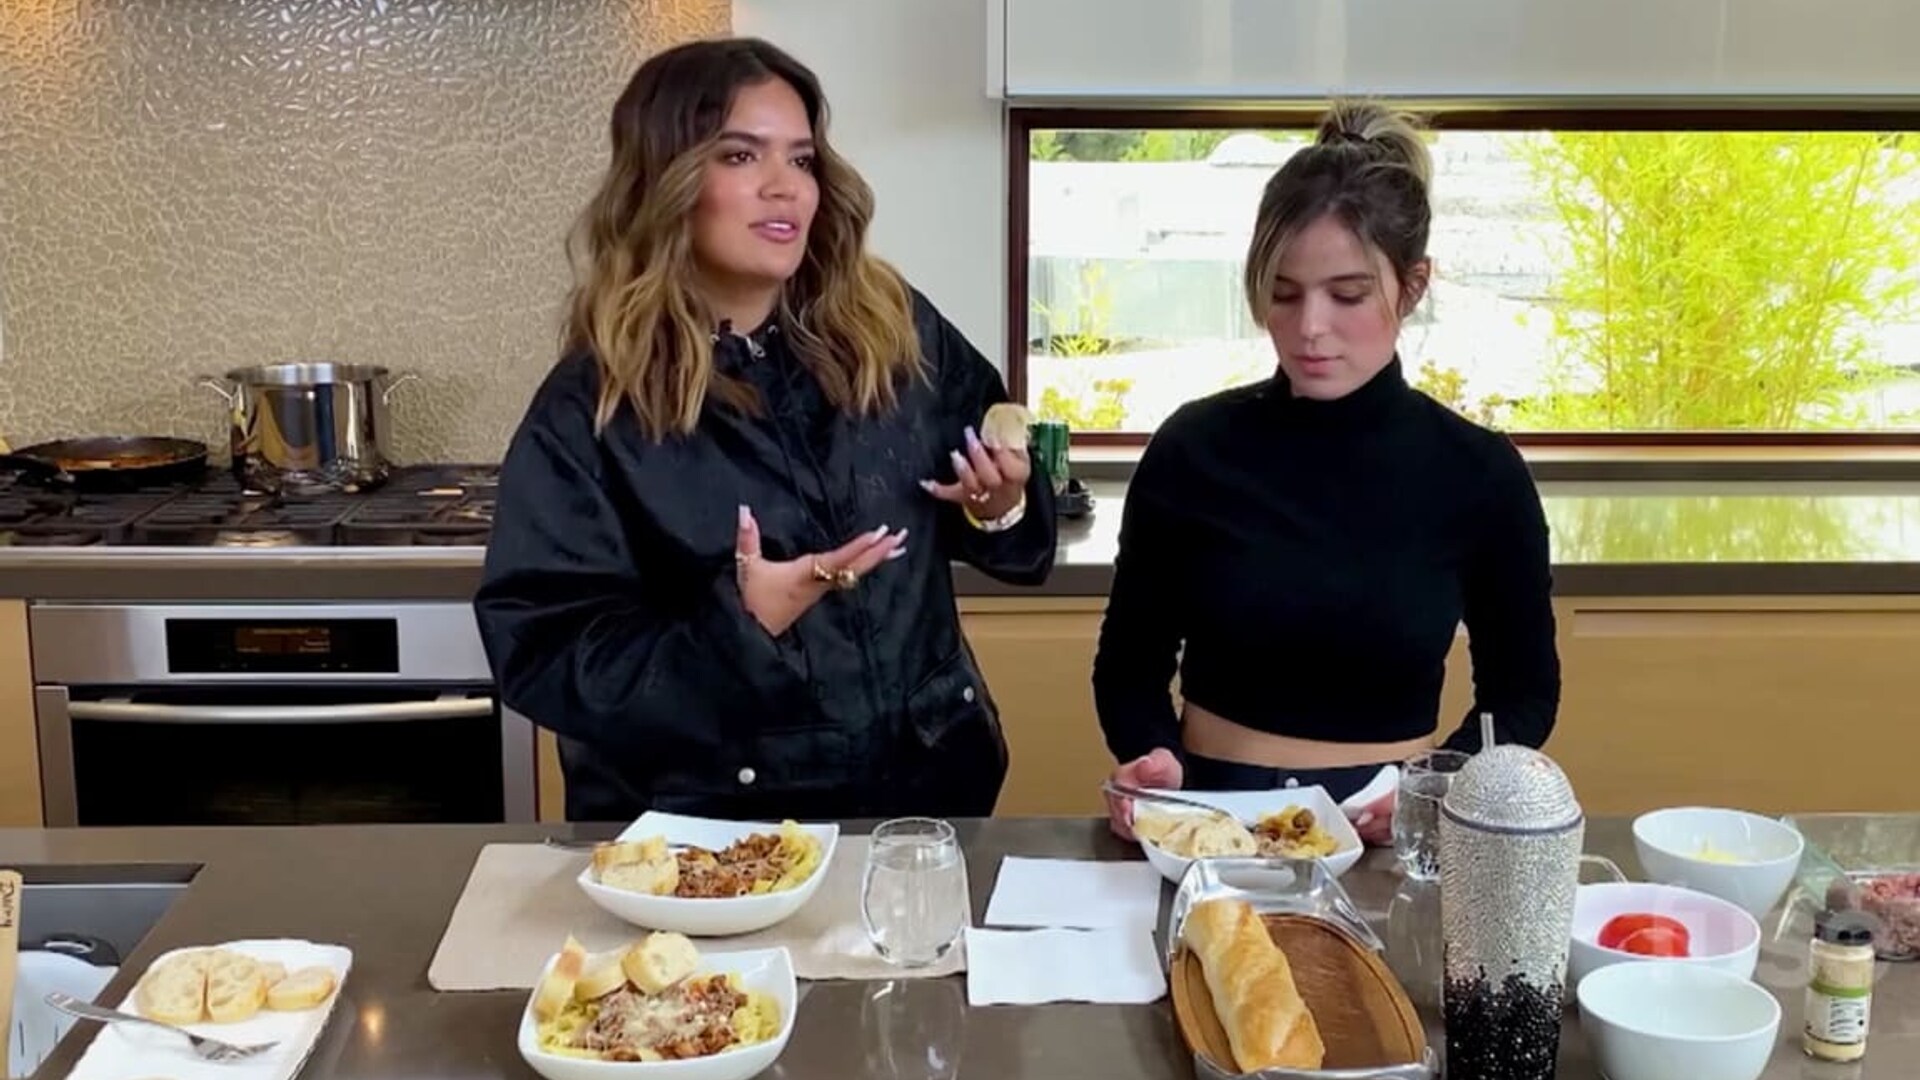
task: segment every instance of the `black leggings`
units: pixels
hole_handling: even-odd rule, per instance
[[[1321,769],[1288,769],[1220,760],[1188,752],[1183,755],[1184,765],[1183,788],[1195,791],[1222,791],[1267,790],[1289,787],[1321,786],[1337,804],[1357,793],[1368,784],[1384,765],[1374,764]]]

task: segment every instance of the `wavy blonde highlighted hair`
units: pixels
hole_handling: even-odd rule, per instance
[[[567,243],[576,274],[564,331],[567,350],[591,349],[602,375],[594,426],[602,432],[624,402],[632,405],[645,435],[655,440],[694,431],[709,395],[731,408],[757,413],[762,405],[751,385],[715,370],[712,345],[713,321],[697,291],[690,219],[701,192],[704,171],[738,89],[777,78],[791,86],[805,105],[814,141],[814,174],[821,193],[801,263],[779,299],[781,322],[797,354],[837,409],[872,414],[895,404],[899,377],[923,369],[909,289],[899,273],[864,249],[873,210],[872,188],[826,141],[828,108],[816,76],[788,54],[757,38],[690,42],[657,54],[641,65],[616,103],[611,120],[611,163]]]

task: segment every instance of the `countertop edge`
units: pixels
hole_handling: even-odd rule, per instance
[[[38,601],[375,600],[408,601],[458,601],[471,599],[482,574],[484,548],[339,548],[276,550],[225,550],[154,548],[0,549],[0,597]],[[1555,596],[1920,595],[1920,561],[1750,562],[1636,562],[1555,564]],[[1063,562],[1041,586],[1010,586],[964,564],[953,567],[956,592],[962,597],[1098,598],[1107,595],[1114,568],[1105,562]]]

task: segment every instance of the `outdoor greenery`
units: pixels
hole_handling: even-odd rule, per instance
[[[1553,251],[1549,295],[1533,300],[1553,311],[1544,393],[1519,400],[1472,395],[1467,379],[1442,356],[1410,358],[1414,382],[1437,399],[1484,424],[1526,430],[1795,430],[1849,428],[1868,424],[1868,392],[1920,369],[1920,357],[1884,357],[1863,331],[1920,313],[1920,204],[1899,192],[1920,188],[1920,140],[1867,132],[1565,132],[1514,136],[1514,149],[1534,178],[1535,200],[1565,240]],[[1109,336],[1111,294],[1098,263],[1087,263],[1077,293],[1055,316],[1036,306],[1047,332],[1032,347],[1076,368],[1093,393],[1043,392],[1039,410],[1083,429],[1122,427],[1130,382],[1089,374],[1087,361],[1130,348]],[[1034,131],[1030,149],[1034,161],[1171,162],[1203,160],[1234,132],[1167,130]],[[1301,141],[1304,131],[1259,132],[1275,141]],[[1877,423],[1914,424],[1920,416],[1893,415]]]
[[[1564,132],[1525,144],[1543,197],[1562,221],[1570,241],[1555,275],[1556,356],[1547,396],[1514,404],[1511,426],[1534,429],[1664,430],[1833,428],[1858,425],[1864,417],[1855,394],[1893,373],[1870,357],[1858,331],[1913,299],[1920,232],[1916,210],[1885,198],[1890,182],[1915,170],[1915,154],[1870,133]]]

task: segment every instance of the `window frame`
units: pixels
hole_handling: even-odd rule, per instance
[[[1738,131],[1920,131],[1920,106],[1910,102],[1879,104],[1848,99],[1827,105],[1752,101],[1735,105],[1686,101],[1621,102],[1599,101],[1586,105],[1393,101],[1392,105],[1418,113],[1432,130],[1529,131],[1655,131],[1684,129]],[[1228,105],[1125,106],[1073,104],[1009,105],[1006,111],[1007,264],[1006,269],[1006,380],[1011,399],[1028,404],[1029,259],[1031,198],[1029,169],[1031,137],[1036,130],[1264,130],[1315,127],[1326,109],[1326,102]],[[1920,448],[1920,430],[1842,431],[1509,432],[1519,447],[1610,449],[1645,448]],[[1149,431],[1075,431],[1071,442],[1082,447],[1141,448],[1152,438]]]

